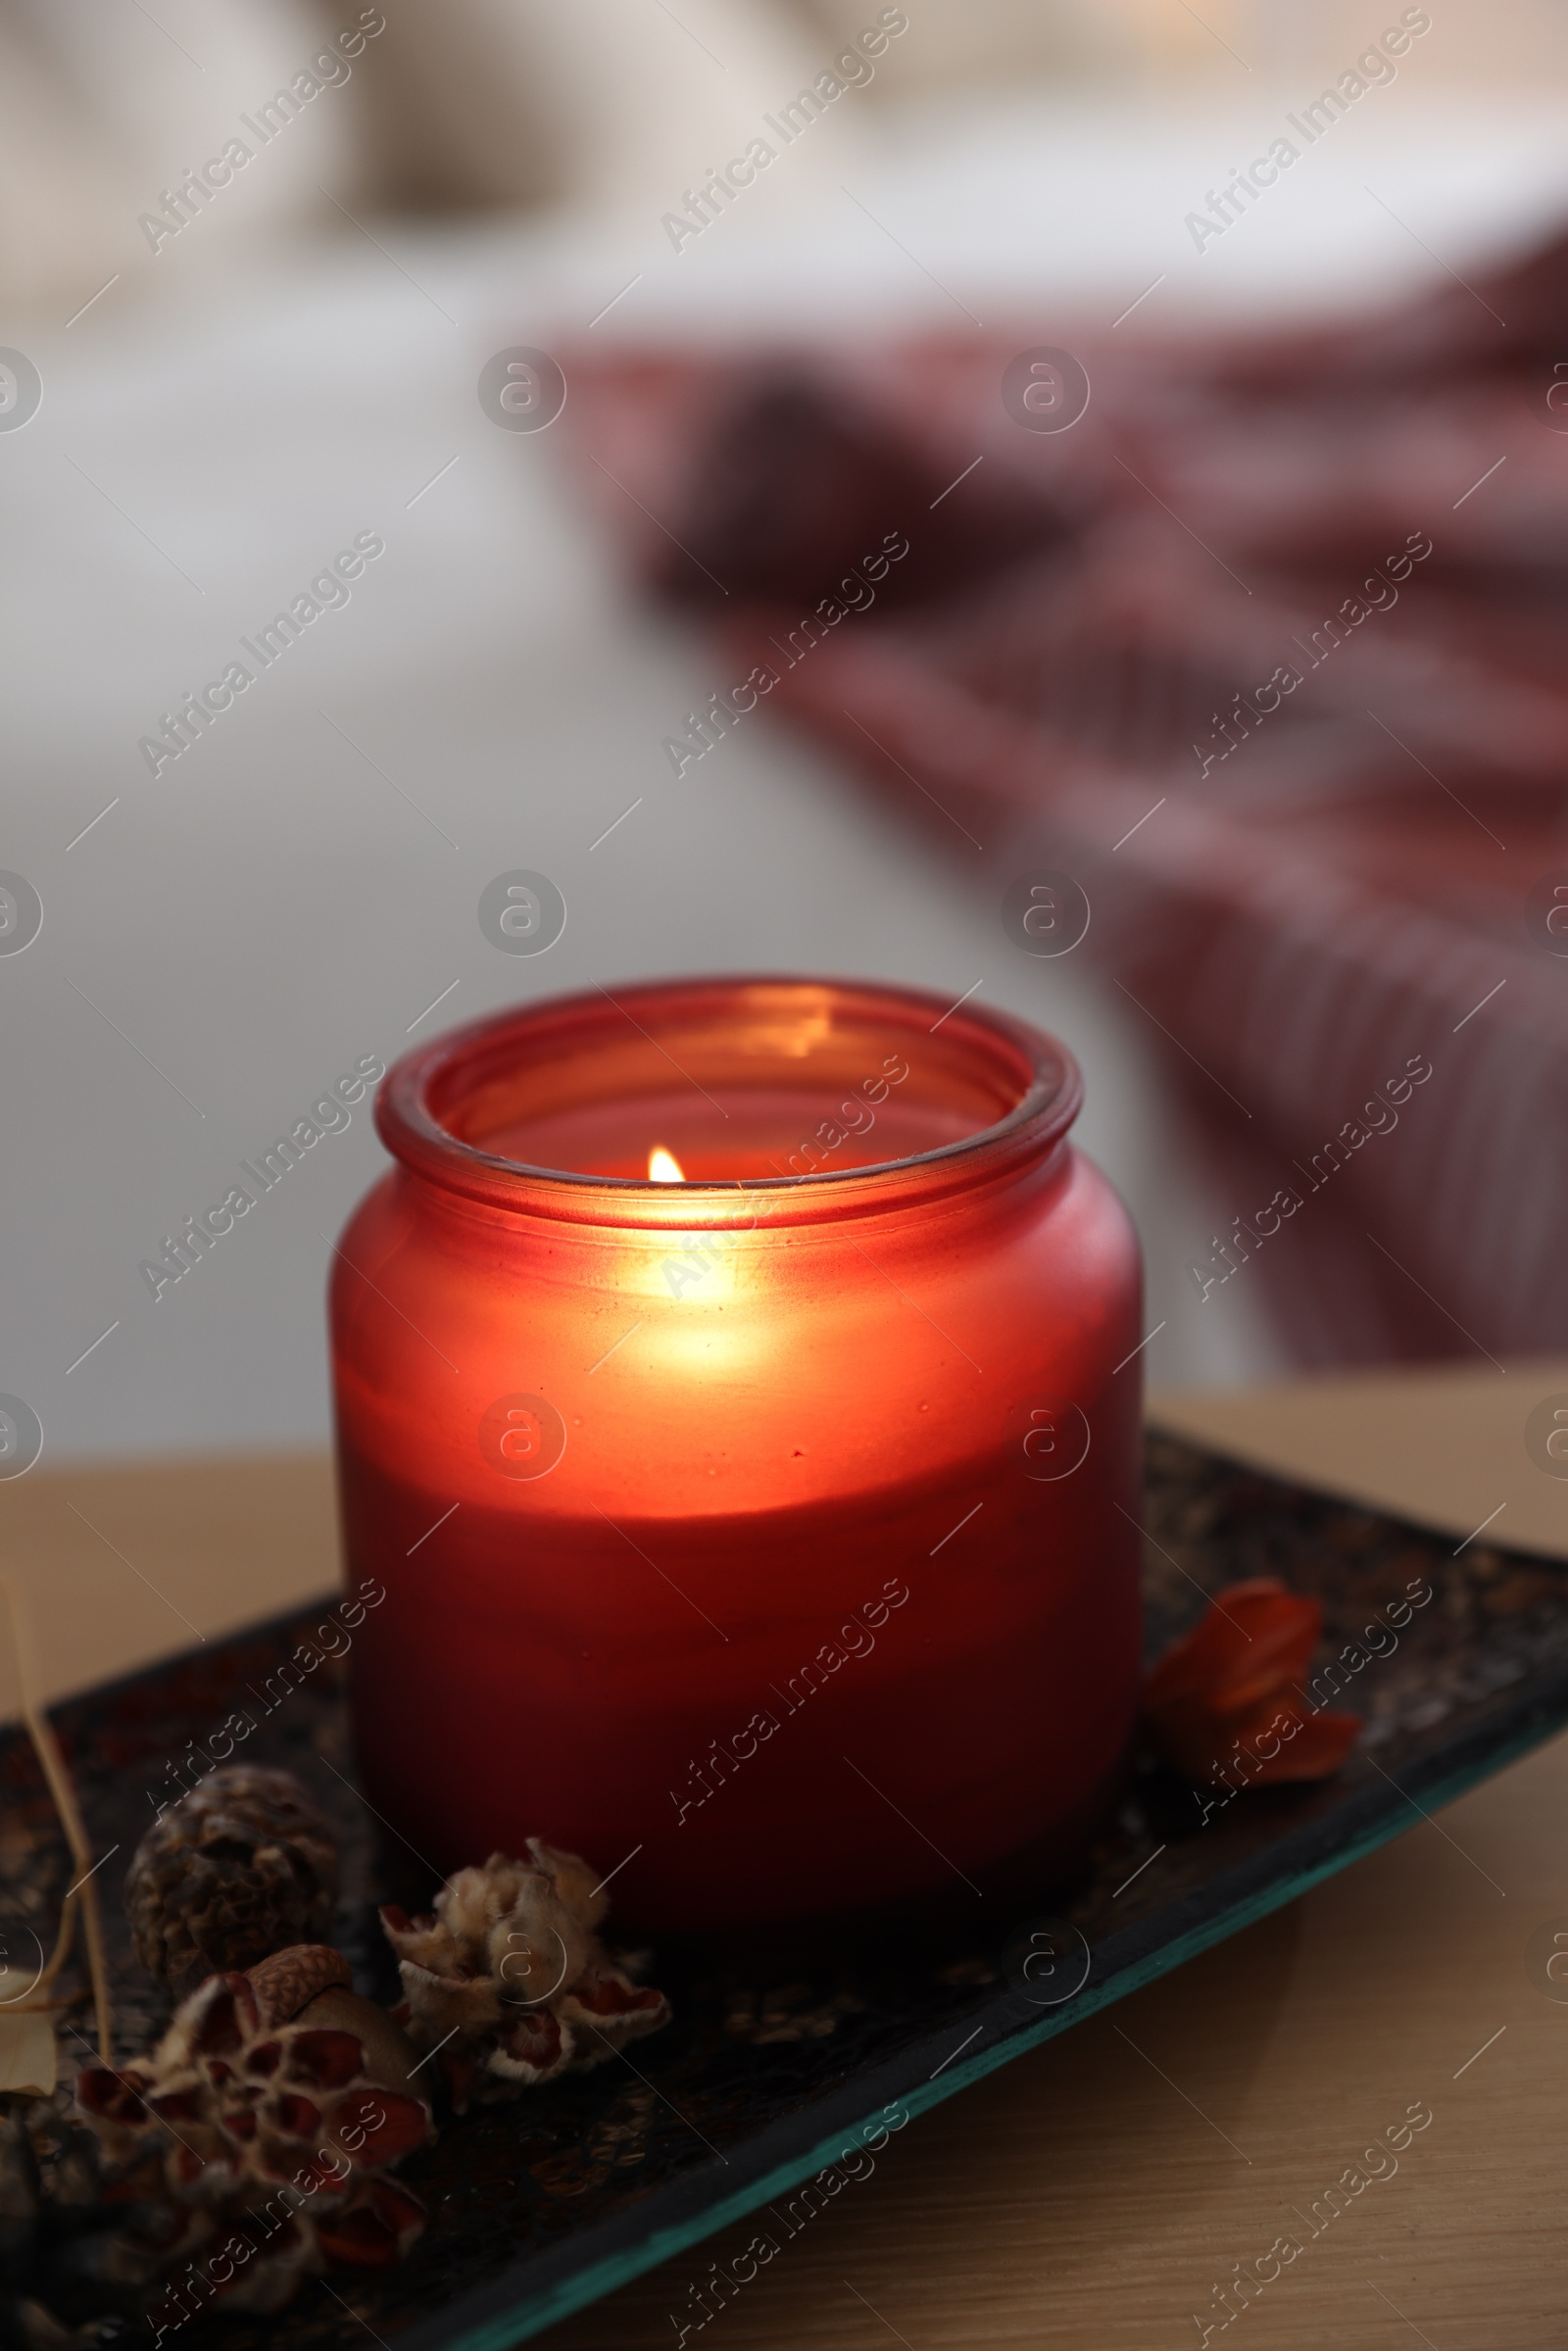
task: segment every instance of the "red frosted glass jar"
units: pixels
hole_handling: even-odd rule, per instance
[[[618,1918],[655,1930],[763,1922],[1045,1880],[1080,1847],[1114,1797],[1133,1728],[1139,1666],[1140,1269],[1132,1226],[1108,1183],[1065,1139],[1082,1095],[1076,1064],[1055,1041],[1012,1020],[874,983],[704,978],[545,1002],[459,1030],[405,1056],[383,1084],[376,1117],[397,1164],[350,1220],[330,1287],[347,1575],[385,1586],[351,1652],[355,1733],[368,1798],[416,1852],[443,1871],[540,1835],[614,1872]],[[674,1153],[685,1182],[647,1180],[653,1147]]]

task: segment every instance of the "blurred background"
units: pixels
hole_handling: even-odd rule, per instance
[[[384,1162],[365,1104],[157,1299],[142,1271],[345,1071],[518,997],[702,967],[875,973],[1014,1011],[1060,1032],[1086,1069],[1081,1138],[1128,1198],[1149,1252],[1149,1371],[1164,1385],[1248,1381],[1301,1364],[1547,1347],[1557,1311],[1564,968],[1544,916],[1560,852],[1563,434],[1550,396],[1563,285],[1550,247],[1568,202],[1568,20],[1545,0],[1435,0],[1431,10],[1256,0],[915,0],[887,11],[827,0],[0,0],[0,453],[6,710],[0,869],[24,883],[0,977],[5,1160],[0,1387],[38,1413],[50,1459],[318,1442],[328,1420],[321,1297],[332,1235]],[[884,775],[832,716],[783,693],[696,761],[667,751],[735,669],[744,614],[809,609],[881,495],[914,499],[908,598],[850,622],[832,657],[886,708]],[[209,723],[178,712],[359,537],[383,550]],[[749,502],[797,498],[821,529],[737,580],[721,627],[684,564],[735,539]],[[1313,630],[1381,556],[1426,535],[1434,549],[1398,612],[1349,622],[1322,708],[1306,691]],[[1059,959],[1023,953],[1002,910],[1018,873],[1070,863],[1097,909],[1087,940]],[[533,962],[497,952],[475,916],[485,883],[513,867],[549,873],[569,907],[561,942]],[[1096,388],[1084,421],[1042,436],[1003,405],[1003,363],[1036,347],[1075,352]],[[517,432],[478,397],[486,364],[514,346],[552,354],[569,385],[559,424]],[[1426,1092],[1330,1180],[1309,1171],[1377,1081],[1426,1056]],[[1302,751],[1223,722],[1305,634]],[[1163,662],[1175,678],[1165,732],[1130,739],[1116,721]],[[922,675],[978,713],[958,753],[919,713]],[[1298,1188],[1299,1227],[1267,1257],[1248,1221],[1281,1185]],[[749,185],[701,201],[714,171],[760,135],[776,153]],[[1227,200],[1236,172],[1285,139],[1292,165]],[[1099,681],[1071,723],[1060,709],[1063,664]]]

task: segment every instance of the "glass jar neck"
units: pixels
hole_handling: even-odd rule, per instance
[[[904,989],[854,981],[742,977],[661,982],[572,996],[501,1013],[430,1042],[395,1064],[377,1097],[376,1125],[393,1156],[438,1192],[523,1216],[647,1231],[736,1230],[854,1219],[953,1197],[1049,1164],[1082,1102],[1078,1066],[1055,1039],[1008,1017]],[[681,1167],[682,1182],[652,1180],[647,1170],[656,1146]]]

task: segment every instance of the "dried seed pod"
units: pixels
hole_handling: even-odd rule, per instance
[[[264,2313],[282,2308],[301,2278],[330,2267],[376,2270],[396,2264],[423,2228],[426,2213],[416,2197],[384,2176],[391,2166],[425,2142],[429,2109],[418,2095],[386,2087],[375,2079],[358,2033],[305,2021],[271,2025],[244,1974],[213,1975],[181,2007],[156,2052],[122,2069],[90,2068],[78,2078],[77,2098],[122,2184],[164,2201],[170,2216],[159,2264],[166,2278],[182,2265],[197,2282],[171,2287],[152,2314],[168,2326],[196,2313],[175,2308],[179,2296]]]
[[[412,1921],[399,1908],[383,1908],[381,1922],[400,1963],[410,2036],[421,2052],[441,2051],[438,2063],[460,2113],[473,2094],[487,2100],[508,2097],[566,2071],[590,2067],[668,2021],[670,2006],[662,1993],[640,1985],[605,1950],[596,1930],[609,1905],[593,1871],[582,1859],[530,1838],[526,1863],[494,1853],[484,1866],[456,1872],[436,1897],[434,1913]]]
[[[344,1955],[327,1945],[297,1945],[273,1954],[247,1972],[265,2023],[273,2028],[292,2023],[350,2032],[362,2042],[367,2078],[395,2091],[422,2095],[415,2078],[418,2054],[401,2027],[386,2010],[354,1991],[351,1971]]]
[[[152,1975],[181,1999],[213,1973],[246,1969],[288,1945],[322,1943],[330,1931],[339,1883],[338,1853],[332,1832],[300,1783],[284,1771],[233,1764],[214,1771],[162,1816],[141,1839],[126,1879],[125,1904],[140,1960]]]
[[[352,1990],[352,1971],[344,1955],[328,1944],[301,1943],[279,1949],[246,1970],[265,2022],[270,2026],[293,2022],[317,1995],[337,1984]]]
[[[364,2048],[364,2069],[368,2079],[386,2088],[428,2099],[431,2094],[428,2071],[421,2075],[419,2055],[405,2030],[388,2011],[350,1989],[331,1986],[312,1997],[294,2022],[316,2028],[352,2032]]]

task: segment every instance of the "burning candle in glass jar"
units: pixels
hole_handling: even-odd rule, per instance
[[[1114,1799],[1132,1729],[1138,1670],[1139,1270],[1131,1225],[1107,1183],[1067,1142],[1081,1083],[1063,1048],[1018,1022],[875,984],[761,979],[659,984],[513,1010],[419,1048],[389,1073],[376,1116],[396,1165],[349,1222],[331,1283],[343,1521],[350,1578],[386,1586],[352,1651],[355,1732],[368,1797],[416,1851],[444,1869],[540,1835],[615,1872],[619,1915],[649,1929],[766,1921],[1049,1883]]]

